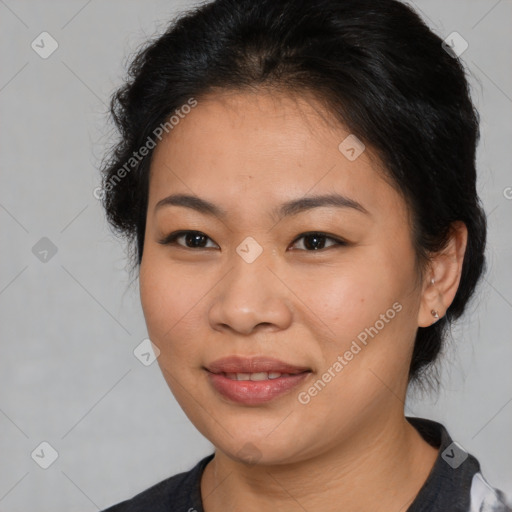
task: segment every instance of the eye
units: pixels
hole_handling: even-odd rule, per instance
[[[163,245],[175,245],[190,249],[200,249],[213,248],[207,246],[207,240],[212,241],[207,235],[199,231],[192,231],[179,231],[171,233],[158,242]],[[308,232],[302,234],[293,241],[294,246],[299,240],[304,239],[303,246],[307,252],[321,250],[326,248],[326,240],[333,242],[330,246],[345,246],[349,244],[346,241],[332,237],[325,233],[319,232]],[[183,243],[179,243],[178,240],[183,240]]]
[[[203,233],[199,231],[178,231],[172,233],[168,235],[163,239],[158,241],[161,245],[176,245],[192,249],[197,248],[201,249],[206,248],[206,241],[211,240],[208,236]],[[176,242],[180,239],[184,239],[185,245]]]
[[[325,233],[319,232],[309,232],[307,233],[302,233],[299,237],[295,239],[294,244],[299,240],[304,239],[303,245],[308,252],[319,250],[325,249],[325,240],[329,240],[335,243],[330,246],[335,245],[344,246],[349,244],[343,240],[332,237]]]

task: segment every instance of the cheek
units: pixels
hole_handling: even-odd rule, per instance
[[[335,267],[315,270],[314,274],[301,273],[300,279],[294,278],[297,296],[308,306],[305,310],[311,312],[321,332],[325,332],[325,336],[331,339],[335,337],[339,346],[355,337],[364,328],[374,324],[380,314],[384,314],[399,298],[400,292],[400,282],[393,279],[393,270],[386,266],[382,257],[374,256],[370,259],[354,258]]]
[[[205,293],[196,272],[195,276],[170,266],[168,261],[160,261],[157,257],[151,258],[148,250],[147,258],[140,267],[140,296],[149,337],[160,351],[157,361],[164,377],[172,393],[182,408],[192,421],[201,422],[196,402],[197,398],[193,399],[190,390],[194,390],[197,385],[196,378],[197,363],[200,357],[200,344],[196,343],[198,335],[200,300]]]
[[[414,314],[415,296],[411,291],[411,281],[414,277],[413,259],[408,265],[405,255],[401,260],[388,252],[376,250],[366,253],[366,258],[353,258],[347,264],[317,272],[314,276],[300,280],[300,297],[307,297],[306,304],[314,313],[315,326],[312,333],[326,333],[315,338],[321,347],[323,367],[319,369],[321,373],[330,369],[338,376],[324,397],[327,401],[344,396],[350,404],[355,396],[367,395],[361,403],[382,386],[374,374],[381,375],[384,381],[401,379],[400,375],[407,374],[409,358],[414,337]],[[340,355],[343,359],[343,369],[337,372],[332,368]]]
[[[309,294],[310,304],[319,304],[320,318],[330,327],[329,338],[315,340],[321,348],[320,362],[315,380],[302,389],[300,412],[307,416],[313,433],[317,429],[322,429],[327,436],[328,430],[333,437],[337,436],[336,429],[352,428],[355,423],[363,422],[364,417],[393,404],[400,392],[408,372],[413,330],[409,328],[408,312],[404,304],[405,295],[398,285],[393,288],[389,285],[389,277],[382,276],[382,286],[374,286],[376,275],[356,273],[343,279],[330,281],[323,294]]]
[[[200,306],[200,299],[204,292],[196,277],[179,269],[174,269],[166,262],[157,257],[152,257],[148,250],[147,259],[141,263],[140,274],[140,295],[142,307],[150,339],[159,347],[162,359],[167,359],[175,351],[184,348],[185,343],[173,343],[173,340],[189,338],[186,334],[191,325],[198,325],[195,316]],[[194,344],[186,343],[189,351]]]

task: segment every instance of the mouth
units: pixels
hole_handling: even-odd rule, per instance
[[[294,375],[312,370],[308,367],[295,365],[276,359],[262,356],[250,357],[231,356],[214,361],[205,367],[206,370],[214,374],[224,374],[234,379],[233,376],[237,376],[237,380],[263,380],[277,378],[282,375]]]
[[[242,381],[258,381],[273,380],[282,377],[289,377],[293,375],[297,375],[298,373],[290,374],[292,373],[270,372],[241,373],[221,373],[216,375],[222,375],[227,378],[231,380]]]
[[[217,393],[231,402],[246,405],[258,405],[272,400],[289,392],[303,382],[312,372],[310,368],[291,364],[276,359],[261,357],[243,358],[236,355],[216,361],[204,367],[208,374],[210,384]]]

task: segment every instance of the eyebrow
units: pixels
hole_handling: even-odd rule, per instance
[[[285,217],[294,215],[314,208],[325,207],[350,208],[370,216],[370,214],[367,209],[362,206],[359,202],[345,196],[336,193],[323,195],[309,196],[288,201],[273,209],[271,213],[277,216],[279,220]],[[223,219],[227,218],[227,211],[211,202],[196,196],[184,194],[173,194],[164,198],[157,203],[154,210],[156,211],[165,206],[179,206],[189,208],[204,214],[217,217]]]

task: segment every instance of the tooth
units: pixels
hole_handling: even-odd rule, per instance
[[[247,380],[251,380],[250,378],[251,374],[247,373],[238,373],[237,372],[236,377],[238,381]]]
[[[269,372],[268,374],[268,378],[271,379],[275,379],[281,376],[282,374],[278,372]]]
[[[268,378],[268,373],[266,372],[261,372],[257,373],[252,373],[250,376],[250,380],[253,381],[258,381],[267,380]]]
[[[235,373],[227,373],[225,374],[227,378],[233,380],[237,380],[237,374]]]

